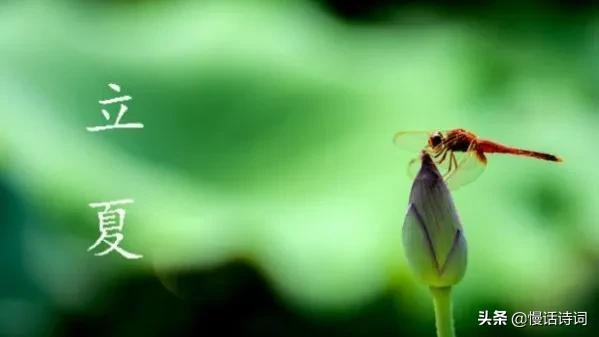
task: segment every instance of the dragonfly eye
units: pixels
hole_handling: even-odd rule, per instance
[[[436,133],[430,137],[430,144],[433,148],[436,147],[442,143],[442,138],[440,134]]]

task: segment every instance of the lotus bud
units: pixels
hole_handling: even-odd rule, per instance
[[[408,262],[413,271],[423,282],[432,287],[447,287],[456,284],[463,278],[467,263],[467,247],[461,224],[450,193],[442,177],[428,153],[423,153],[421,159],[421,168],[414,181],[409,200],[409,204],[403,228],[403,244]]]

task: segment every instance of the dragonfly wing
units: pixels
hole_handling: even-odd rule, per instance
[[[417,156],[419,157],[414,158],[408,163],[407,168],[407,175],[413,180],[417,175],[420,169],[421,163],[421,156]]]
[[[424,131],[403,131],[395,134],[393,141],[396,146],[400,149],[414,153],[420,153],[424,149],[428,148],[428,140],[432,132]]]
[[[476,149],[475,143],[473,142],[466,153],[459,159],[457,159],[457,167],[450,171],[445,177],[446,183],[451,190],[456,190],[461,187],[476,180],[482,173],[486,167],[486,157],[482,152],[478,152]]]

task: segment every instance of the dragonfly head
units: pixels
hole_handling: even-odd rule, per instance
[[[444,138],[441,132],[439,131],[435,131],[429,138],[429,146],[434,149],[443,143]]]

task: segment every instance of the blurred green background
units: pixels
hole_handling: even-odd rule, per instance
[[[465,279],[455,288],[455,317],[458,336],[596,336],[599,317],[599,156],[597,144],[599,121],[599,14],[592,2],[543,1],[445,5],[435,1],[137,1],[3,1],[0,7],[0,336],[184,336],[223,334],[250,336],[434,336],[434,319],[429,291],[413,279],[401,248],[401,230],[411,183],[405,171],[411,156],[394,148],[391,139],[398,130],[470,129],[483,137],[559,155],[566,159],[562,165],[501,155],[490,156],[487,171],[474,183],[453,194],[469,243],[469,264]],[[85,251],[99,236],[96,214],[87,203],[133,197],[135,203],[127,207],[124,248],[145,257],[131,262],[114,253],[102,258]],[[478,310],[541,311],[588,311],[587,327],[478,327]],[[116,96],[106,85],[115,82],[132,98],[124,121],[145,123],[145,129],[90,133],[84,128],[102,124],[99,100]]]

